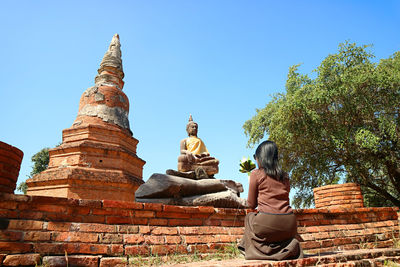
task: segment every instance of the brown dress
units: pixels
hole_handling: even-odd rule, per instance
[[[297,223],[296,218],[289,204],[289,195],[290,187],[288,178],[281,182],[267,176],[262,169],[258,169],[251,172],[248,199],[249,208],[255,208],[258,206],[258,213],[253,212],[246,215],[244,235],[239,245],[239,249],[245,252],[245,259],[280,260],[302,258],[303,254],[299,242],[295,237],[297,233]]]

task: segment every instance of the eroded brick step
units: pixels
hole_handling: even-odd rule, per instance
[[[347,251],[342,251],[327,253],[323,255],[314,255],[308,254],[304,259],[283,261],[273,261],[251,260],[240,259],[204,261],[180,264],[157,264],[154,266],[197,267],[214,267],[218,266],[231,267],[278,267],[301,266],[322,266],[326,267],[335,266],[384,266],[391,262],[395,264],[400,264],[400,249],[390,248],[384,249],[370,249]],[[138,266],[135,260],[126,256],[114,257],[109,257],[98,255],[76,255],[54,256],[47,256],[41,257],[40,254],[34,253],[30,254],[14,254],[8,255],[4,254],[0,254],[0,265],[5,266],[33,266],[42,264],[45,266],[81,266],[99,267],[118,266]]]
[[[326,267],[335,266],[382,266],[389,262],[400,263],[400,249],[389,248],[387,249],[371,249],[333,252],[318,256],[319,255],[306,255],[305,259],[282,261],[274,261],[252,260],[237,259],[218,261],[213,261],[195,262],[182,264],[168,265],[162,265],[164,266],[187,267],[215,267],[219,266],[242,267],[277,267],[300,266],[322,266]]]

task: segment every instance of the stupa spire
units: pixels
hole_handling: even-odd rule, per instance
[[[119,126],[126,130],[131,134],[128,117],[129,109],[129,100],[122,90],[124,84],[123,80],[124,74],[122,69],[121,46],[118,34],[115,34],[112,39],[108,49],[105,54],[98,70],[98,74],[95,79],[95,85],[87,89],[83,94],[80,101],[78,115],[73,125],[76,126],[87,124],[93,125],[96,124],[106,125],[111,124]]]
[[[105,54],[101,62],[98,70],[98,74],[95,79],[95,84],[102,83],[113,83],[119,86],[122,91],[124,74],[122,64],[121,51],[120,47],[121,47],[119,36],[118,34],[115,34],[112,39],[108,49]]]

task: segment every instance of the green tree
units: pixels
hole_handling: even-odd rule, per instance
[[[359,46],[348,42],[339,45],[338,53],[327,56],[315,71],[314,78],[298,73],[298,65],[290,67],[288,74],[285,93],[275,95],[265,108],[256,111],[256,115],[244,124],[245,133],[249,137],[248,145],[252,146],[266,136],[277,143],[280,149],[283,168],[290,172],[293,187],[299,189],[293,201],[295,207],[312,205],[313,199],[312,188],[337,183],[341,178],[347,182],[356,182],[362,186],[366,205],[385,205],[389,203],[400,207],[400,118],[399,114],[400,92],[400,53],[396,52],[392,56],[377,63],[372,62],[373,55],[367,51],[368,46]]]
[[[49,162],[49,148],[43,148],[38,152],[31,157],[31,161],[33,162],[32,170],[29,175],[28,178],[32,178],[34,175],[39,173],[47,169]],[[27,186],[25,181],[20,183],[19,184],[16,189],[21,192],[25,194],[26,194],[27,190]]]

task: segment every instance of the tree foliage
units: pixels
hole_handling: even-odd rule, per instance
[[[28,178],[32,178],[34,175],[39,173],[47,169],[49,162],[49,148],[43,148],[38,152],[31,157],[31,161],[33,162],[32,170],[29,175]],[[26,182],[20,182],[16,189],[21,192],[25,194],[27,193],[27,187]]]
[[[39,173],[47,169],[49,162],[49,148],[44,148],[42,149],[31,157],[31,161],[33,162],[32,170],[30,173],[29,178],[32,178],[34,175]]]
[[[400,207],[400,128],[399,106],[400,100],[400,53],[397,52],[387,59],[383,59],[378,63],[372,62],[373,56],[368,50],[368,46],[358,46],[352,43],[347,42],[339,45],[338,53],[327,56],[316,70],[313,78],[298,72],[299,65],[292,66],[289,70],[286,85],[286,92],[275,95],[265,108],[258,110],[256,115],[243,125],[245,132],[249,139],[247,145],[251,146],[259,142],[266,136],[277,143],[280,149],[283,168],[290,172],[293,187],[299,189],[292,204],[297,207],[311,205],[313,200],[312,188],[336,183],[342,178],[348,182],[355,182],[361,185],[368,205],[385,205],[389,203]]]

